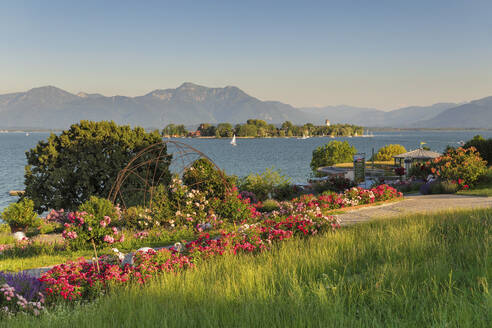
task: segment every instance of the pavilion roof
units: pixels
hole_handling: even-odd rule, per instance
[[[431,159],[436,158],[441,156],[442,154],[433,151],[425,150],[420,148],[409,152],[393,156],[393,158],[402,159],[410,158],[411,159]]]

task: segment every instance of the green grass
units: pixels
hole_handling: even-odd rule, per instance
[[[93,257],[93,251],[82,251],[72,252],[68,251],[56,252],[45,251],[38,253],[34,251],[29,251],[22,255],[10,256],[0,256],[0,271],[5,271],[16,272],[28,269],[50,266],[63,263],[69,260],[75,260],[81,257],[88,259]]]
[[[347,227],[337,232],[311,238],[284,242],[270,252],[257,256],[225,256],[200,265],[197,269],[178,275],[168,274],[144,287],[134,286],[117,290],[93,303],[71,307],[61,306],[40,318],[21,316],[0,324],[9,327],[256,327],[492,327],[492,298],[490,291],[492,264],[491,234],[492,224],[492,209],[484,210],[452,212],[429,215],[415,215],[400,219],[390,219]]]

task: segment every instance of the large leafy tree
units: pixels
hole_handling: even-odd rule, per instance
[[[408,152],[407,151],[404,146],[403,146],[399,144],[389,144],[379,149],[375,156],[374,160],[379,161],[390,161],[394,158],[392,157],[398,155]]]
[[[351,146],[347,141],[341,142],[342,141],[333,140],[327,144],[320,146],[313,151],[312,160],[310,165],[312,170],[316,172],[317,168],[324,166],[328,166],[339,163],[352,162],[353,157],[356,153],[355,147]]]
[[[113,122],[103,121],[99,122],[81,121],[59,135],[51,134],[47,140],[40,141],[37,146],[26,153],[28,164],[25,169],[25,197],[29,197],[34,201],[36,210],[41,213],[51,208],[75,209],[92,196],[107,197],[118,174],[140,151],[151,145],[161,141],[158,131],[147,133],[143,128],[137,127],[132,129],[128,126],[118,126]],[[170,179],[169,165],[171,158],[166,152],[160,153],[149,153],[139,160],[141,162],[156,156],[160,156],[165,160],[157,162],[152,169],[160,176],[162,182],[168,183]],[[132,196],[131,202],[135,203],[144,194],[140,191],[145,181],[132,174],[122,187],[122,193],[128,190]],[[142,166],[134,171],[144,178],[149,166]]]

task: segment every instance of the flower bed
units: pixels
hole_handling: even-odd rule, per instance
[[[250,205],[249,199],[242,199],[236,192],[236,199],[211,199],[210,202],[220,206],[220,214],[204,214],[200,220],[184,220],[184,227],[154,227],[170,234],[182,234],[181,229],[192,232],[194,241],[179,243],[174,247],[157,251],[138,252],[133,258],[133,265],[122,263],[122,259],[113,254],[101,256],[97,262],[81,259],[56,266],[42,276],[37,283],[43,286],[37,299],[31,300],[22,295],[20,290],[7,281],[1,290],[6,296],[0,300],[1,314],[10,315],[18,311],[36,314],[43,309],[44,298],[51,305],[63,302],[74,302],[80,300],[90,300],[109,292],[113,288],[126,284],[137,283],[143,284],[160,274],[169,273],[177,274],[213,257],[228,254],[257,254],[268,250],[276,243],[296,237],[303,238],[315,235],[322,232],[333,231],[340,227],[339,219],[326,213],[330,210],[402,198],[401,193],[385,184],[372,189],[352,188],[340,194],[326,193],[318,196],[304,195],[289,201],[280,202],[269,211],[265,211],[261,203]],[[118,222],[118,215],[107,216],[97,212],[74,212],[61,215],[65,229],[63,234],[69,245],[73,246],[74,241],[82,238],[85,243],[92,242],[94,248],[115,243],[117,247],[123,244],[123,232],[114,226],[112,222]],[[148,242],[155,231],[139,230],[127,235],[136,242]],[[18,298],[15,307],[10,294],[23,296],[26,302]],[[207,199],[201,199],[196,205],[195,214],[200,208]],[[100,200],[92,200],[96,205]],[[114,238],[109,242],[107,236]],[[202,231],[211,228],[208,233]],[[212,218],[210,222],[205,218]]]
[[[133,267],[128,264],[123,265],[113,257],[104,257],[99,260],[99,271],[96,265],[83,259],[56,266],[42,276],[40,280],[46,286],[45,292],[50,303],[61,301],[73,301],[81,299],[91,299],[109,291],[111,287],[131,282],[144,283],[159,274],[169,272],[175,273],[193,267],[202,260],[227,253],[235,254],[244,253],[258,253],[269,249],[274,242],[288,239],[296,235],[305,236],[314,235],[321,231],[334,230],[340,226],[337,217],[318,216],[313,219],[298,215],[300,216],[290,216],[279,222],[272,220],[268,220],[252,225],[244,225],[234,232],[223,232],[220,238],[213,238],[207,233],[203,233],[197,240],[187,243],[181,253],[177,247],[155,251],[139,252],[135,255]]]

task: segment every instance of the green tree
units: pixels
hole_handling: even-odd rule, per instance
[[[463,147],[465,148],[469,148],[473,147],[476,148],[482,158],[490,165],[492,164],[492,138],[486,139],[481,136],[482,135],[477,135],[472,139],[468,141],[467,141]]]
[[[403,146],[399,144],[388,144],[390,145],[386,145],[378,150],[378,151],[374,156],[374,160],[379,161],[389,161],[393,159],[393,156],[401,154],[408,152],[407,151],[404,146]]]
[[[201,158],[193,162],[194,163],[188,168],[187,168],[183,174],[183,183],[191,189],[196,189],[207,194],[212,197],[217,197],[221,199],[225,198],[227,192],[232,190],[235,185],[235,177],[226,175],[225,172],[220,170],[209,160],[205,158]]]
[[[233,133],[233,128],[231,124],[229,123],[220,123],[217,125],[216,132],[216,136],[221,137],[225,137],[229,138],[232,137]]]
[[[180,125],[168,124],[162,131],[162,135],[167,136],[183,136],[187,135],[188,132],[184,126],[185,125]]]
[[[103,121],[99,122],[81,121],[59,135],[51,134],[47,141],[41,140],[37,146],[26,153],[28,164],[25,169],[25,197],[29,197],[34,201],[36,210],[40,213],[51,208],[71,210],[88,200],[90,196],[107,197],[118,174],[138,152],[151,145],[161,141],[161,137],[158,132],[148,133],[142,128],[138,127],[132,129],[128,126],[118,126],[113,122]],[[125,195],[126,205],[133,202],[137,203],[142,194],[133,190],[142,187],[142,180],[132,176],[127,179],[120,192]],[[154,168],[156,176],[160,176],[162,182],[167,183],[170,179],[169,166],[171,158],[165,151],[160,155],[163,160]],[[141,167],[134,172],[146,177],[147,167]],[[159,156],[157,150],[156,153],[147,153],[142,160]]]
[[[246,137],[256,137],[257,135],[258,130],[256,125],[250,124],[243,124],[245,125],[241,125],[237,133],[239,135],[237,136]]]
[[[356,151],[355,147],[351,146],[347,141],[341,142],[336,140],[332,140],[327,144],[320,146],[313,151],[312,159],[310,165],[311,168],[315,173],[318,167],[327,166],[333,165],[339,163],[352,162],[353,158],[357,151]]]

